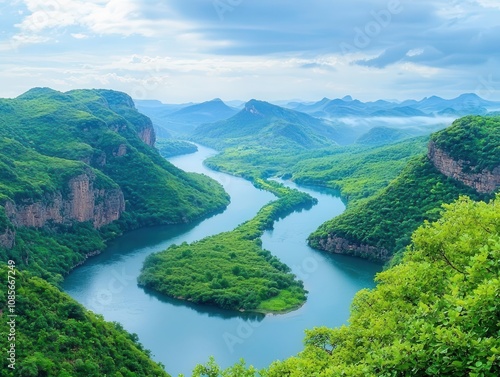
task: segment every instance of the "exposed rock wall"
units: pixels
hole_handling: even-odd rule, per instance
[[[455,160],[449,156],[446,152],[438,148],[435,143],[431,141],[429,144],[428,153],[428,157],[435,167],[444,175],[459,181],[470,187],[474,188],[478,193],[491,193],[497,190],[500,186],[500,166],[496,167],[493,171],[484,170],[478,173],[464,172],[465,168],[469,166],[469,170],[474,170],[474,167],[471,167],[467,161]]]
[[[153,147],[156,141],[156,137],[154,129],[152,123],[146,126],[142,129],[140,130],[138,134],[141,140],[148,145]]]
[[[15,243],[15,237],[16,235],[15,230],[13,230],[9,228],[7,228],[3,234],[0,234],[0,247],[3,247],[9,249],[13,248]]]
[[[346,239],[333,234],[327,236],[327,238],[323,238],[318,240],[321,249],[331,253],[349,255],[373,260],[386,261],[391,258],[391,253],[385,249],[372,246],[354,243]]]
[[[98,189],[94,187],[95,175],[91,171],[73,178],[68,182],[69,193],[65,198],[61,192],[53,194],[47,194],[43,200],[35,202],[29,201],[18,203],[7,201],[5,205],[5,210],[8,217],[15,226],[35,227],[39,228],[45,226],[49,221],[60,224],[75,221],[82,222],[91,221],[95,228],[99,228],[119,218],[121,214],[125,209],[124,195],[120,189]]]

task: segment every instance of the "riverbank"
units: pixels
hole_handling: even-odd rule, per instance
[[[254,218],[240,225],[230,232],[221,233],[190,244],[174,245],[164,251],[148,256],[138,280],[140,286],[156,291],[167,296],[207,305],[211,305],[230,310],[269,313],[288,312],[303,305],[306,300],[306,293],[301,282],[296,280],[289,267],[281,262],[268,251],[261,248],[260,238],[265,230],[271,229],[275,221],[286,216],[295,211],[312,207],[318,201],[311,196],[298,190],[288,188],[276,182],[259,179],[253,182],[256,187],[264,189],[276,195],[278,199],[262,207]]]
[[[307,246],[306,237],[323,222],[343,212],[345,207],[341,200],[326,190],[300,187],[288,182],[281,183],[308,193],[320,202],[310,209],[292,213],[285,218],[274,222],[272,230],[266,230],[262,236],[262,247],[287,264],[309,292],[307,302],[297,310],[286,314],[272,315],[230,311],[168,298],[140,288],[136,283],[141,267],[147,255],[166,249],[173,244],[191,243],[212,235],[229,231],[254,217],[260,208],[276,198],[269,192],[257,189],[248,181],[209,169],[203,165],[204,159],[218,152],[198,145],[198,153],[168,159],[176,166],[186,171],[201,173],[219,181],[231,197],[231,202],[225,212],[196,223],[146,228],[128,233],[113,241],[103,253],[91,258],[83,265],[73,271],[63,282],[63,289],[82,304],[107,320],[121,323],[128,332],[137,334],[141,343],[152,352],[154,360],[163,363],[170,374],[184,373],[188,377],[195,365],[206,362],[212,354],[221,366],[226,367],[235,364],[242,356],[248,363],[260,368],[267,367],[273,361],[295,355],[303,349],[304,329],[322,326],[335,327],[346,323],[352,298],[357,291],[374,286],[373,277],[382,267],[369,262],[349,257],[323,254]]]

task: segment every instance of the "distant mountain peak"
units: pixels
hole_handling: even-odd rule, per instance
[[[270,108],[274,106],[272,104],[254,99],[252,99],[246,103],[244,109],[244,111],[246,111],[254,115],[264,115],[265,110]]]
[[[353,100],[353,99],[351,95],[347,95],[343,97],[342,100],[346,102],[354,101]]]
[[[482,98],[477,95],[478,94],[472,93],[463,93],[465,94],[461,94],[457,99],[474,99],[481,100]]]

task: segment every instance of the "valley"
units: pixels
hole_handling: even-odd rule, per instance
[[[426,99],[410,104],[427,115],[414,112],[404,121],[416,126],[381,126],[374,121],[391,110],[386,103],[365,104],[349,98],[283,107],[254,99],[234,109],[219,100],[183,106],[141,103],[146,110],[168,108],[180,123],[191,125],[183,130],[164,123],[162,127],[139,112],[128,94],[106,90],[76,90],[64,93],[37,87],[14,99],[1,100],[0,157],[3,172],[0,183],[0,250],[2,259],[14,261],[26,288],[19,297],[36,295],[37,290],[61,287],[67,292],[44,296],[42,306],[49,308],[36,327],[28,325],[38,311],[21,298],[19,336],[27,340],[34,331],[47,330],[47,339],[61,339],[51,345],[46,340],[35,354],[36,343],[26,341],[22,370],[92,376],[119,370],[122,375],[132,375],[130,370],[154,371],[159,375],[175,374],[216,375],[225,367],[227,375],[270,376],[338,373],[330,358],[341,368],[355,373],[352,347],[336,340],[356,338],[356,331],[368,331],[361,317],[374,324],[370,337],[379,339],[380,347],[372,353],[384,359],[383,351],[401,353],[393,343],[414,335],[406,333],[430,306],[423,295],[442,295],[458,278],[453,274],[482,268],[468,284],[478,289],[491,280],[495,270],[495,239],[497,219],[495,193],[500,185],[498,116],[469,115],[442,127],[439,120],[419,123],[417,119],[441,116],[441,106],[463,108],[464,100],[484,112],[480,106],[497,106],[468,94],[454,100]],[[359,128],[348,122],[315,117],[338,105],[382,111],[366,114]],[[82,358],[97,340],[96,330],[102,328],[111,339],[122,339],[121,350],[131,357],[111,363],[115,349],[104,341],[96,348],[108,359]],[[407,316],[409,327],[401,328],[382,312],[377,315],[364,305],[375,297],[371,307],[390,305]],[[411,297],[396,295],[400,283],[393,278],[401,270],[412,277],[409,289],[418,286]],[[465,238],[456,235],[455,218],[468,225]],[[419,361],[392,364],[391,368],[421,368]],[[438,268],[433,287],[427,287],[426,272]],[[446,370],[446,361],[427,356],[437,370]],[[424,318],[429,326],[440,326],[443,317]],[[366,370],[378,370],[366,355],[361,361]],[[473,291],[467,298],[472,308],[481,299]],[[496,369],[494,351],[484,368]],[[450,228],[444,239],[432,229]],[[74,331],[88,335],[71,342]],[[241,357],[259,370],[237,363]],[[471,320],[472,342],[478,331]],[[435,305],[449,306],[448,297]],[[453,366],[469,371],[467,363]],[[497,295],[494,288],[484,299]],[[391,327],[392,338],[383,332]],[[305,349],[301,341],[306,330]]]
[[[381,269],[381,265],[343,256],[323,255],[307,246],[306,238],[320,223],[345,210],[344,204],[332,191],[318,188],[310,189],[283,182],[318,199],[318,204],[309,209],[294,213],[275,223],[272,230],[266,230],[262,236],[262,247],[291,268],[291,272],[304,282],[304,288],[309,292],[306,303],[298,310],[286,314],[267,316],[257,313],[230,311],[207,305],[201,305],[169,298],[138,286],[137,281],[144,260],[148,255],[168,249],[172,244],[180,245],[193,243],[210,236],[230,231],[236,226],[253,218],[262,207],[276,198],[271,194],[257,189],[248,181],[208,169],[203,164],[203,160],[217,152],[198,145],[199,152],[193,154],[171,158],[172,163],[186,171],[203,173],[219,181],[232,198],[227,211],[196,224],[148,228],[129,233],[111,243],[109,249],[70,274],[65,280],[63,289],[86,307],[101,314],[109,321],[118,321],[129,331],[138,334],[141,341],[154,355],[153,359],[162,362],[173,376],[180,372],[189,375],[194,366],[207,360],[212,355],[224,368],[234,364],[242,357],[253,365],[263,369],[277,358],[281,359],[294,355],[302,349],[303,330],[316,326],[340,326],[349,316],[349,304],[353,296],[360,288],[373,287],[373,275]],[[332,292],[324,287],[343,287]]]
[[[0,1],[0,280],[0,377],[500,377],[500,26],[499,1],[315,0],[305,1],[225,0],[199,1],[92,0]]]

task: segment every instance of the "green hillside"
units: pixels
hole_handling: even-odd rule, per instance
[[[191,138],[196,141],[215,148],[220,149],[242,145],[249,146],[259,146],[283,150],[289,149],[302,150],[313,149],[331,146],[344,142],[346,130],[342,129],[326,121],[315,118],[303,113],[279,107],[263,101],[251,100],[246,104],[244,109],[229,119],[214,123],[201,125],[192,133]]]
[[[182,155],[186,154],[195,153],[198,149],[196,145],[188,142],[172,139],[159,139],[156,144],[156,147],[161,155],[166,158]]]
[[[79,90],[63,93],[46,88],[36,88],[14,99],[0,99],[0,164],[2,171],[0,178],[0,237],[16,228],[7,217],[5,206],[8,202],[20,207],[33,204],[49,213],[54,202],[71,200],[69,181],[83,175],[90,176],[95,193],[104,192],[123,193],[125,208],[118,221],[98,228],[87,222],[64,221],[39,228],[19,226],[12,247],[0,247],[1,260],[14,259],[22,270],[26,268],[54,282],[89,255],[103,249],[105,241],[127,230],[147,225],[188,222],[219,210],[227,205],[229,199],[219,184],[205,176],[185,173],[167,162],[151,145],[156,141],[150,120],[135,109],[129,95],[107,90]]]
[[[393,128],[385,127],[379,126],[381,127],[375,127],[371,129],[366,133],[359,137],[356,141],[357,144],[372,146],[382,145],[394,143],[398,141],[412,137],[412,133],[407,130],[402,130]]]
[[[150,376],[168,376],[162,367],[150,360],[150,353],[139,344],[136,335],[125,332],[119,324],[106,322],[101,317],[85,309],[73,299],[42,279],[32,276],[27,272],[21,272],[15,269],[15,275],[9,275],[15,278],[15,334],[8,344],[15,344],[15,370],[10,369],[7,354],[7,334],[11,334],[9,322],[13,317],[6,317],[9,312],[7,289],[0,290],[0,333],[2,337],[2,349],[4,356],[1,361],[2,376],[8,377],[27,376],[90,377],[114,376],[121,377]],[[0,269],[0,279],[7,283],[8,268],[6,263]]]
[[[197,367],[193,376],[263,376],[267,377],[340,376],[366,377],[387,376],[473,376],[494,377],[500,375],[500,327],[499,323],[500,303],[500,196],[488,204],[464,198],[446,206],[442,216],[437,222],[424,224],[413,234],[412,243],[398,265],[377,275],[377,288],[358,292],[352,304],[349,324],[335,329],[323,327],[307,330],[302,353],[283,361],[274,362],[268,369],[257,372],[254,368],[246,368],[244,362],[222,372],[213,360],[206,365]]]
[[[467,194],[476,199],[483,198],[470,188],[439,173],[425,157],[420,157],[412,160],[397,178],[378,194],[372,197],[356,206],[349,207],[343,214],[324,224],[308,238],[311,246],[320,249],[325,249],[324,240],[334,235],[345,239],[358,246],[365,245],[387,250],[387,258],[408,244],[412,233],[425,220],[435,221],[439,216],[441,204],[453,202],[461,195]],[[377,259],[378,256],[355,250],[343,250],[342,253],[354,255],[370,259]]]
[[[248,146],[229,148],[217,155],[206,160],[206,165],[213,169],[225,171],[243,177],[260,177],[283,176],[301,184],[329,187],[340,191],[341,195],[352,203],[358,200],[369,197],[386,187],[401,171],[411,157],[424,153],[428,138],[420,137],[399,142],[391,145],[374,147],[352,146],[336,147],[305,151],[288,150],[280,151],[271,148]]]
[[[457,180],[445,176],[437,170],[427,156],[422,156],[411,161],[401,174],[386,188],[380,193],[359,205],[349,207],[345,213],[321,226],[309,239],[311,245],[320,249],[331,250],[326,245],[328,238],[339,237],[356,246],[366,245],[385,250],[388,258],[408,244],[412,232],[425,220],[435,221],[438,217],[441,205],[455,200],[461,195],[468,195],[476,200],[487,199],[492,195],[478,193],[472,188]],[[478,172],[500,166],[498,147],[500,143],[500,123],[498,118],[466,117],[456,121],[452,126],[433,135],[431,139],[436,145],[458,160],[462,159],[469,162],[468,169]],[[355,246],[352,250],[343,250],[340,252],[371,258],[375,257]]]
[[[469,168],[474,168],[478,173],[484,169],[491,171],[500,166],[500,116],[494,116],[484,117],[480,116],[467,116],[454,122],[452,126],[440,132],[435,133],[431,139],[437,147],[444,150],[455,160],[459,160],[467,162]]]

